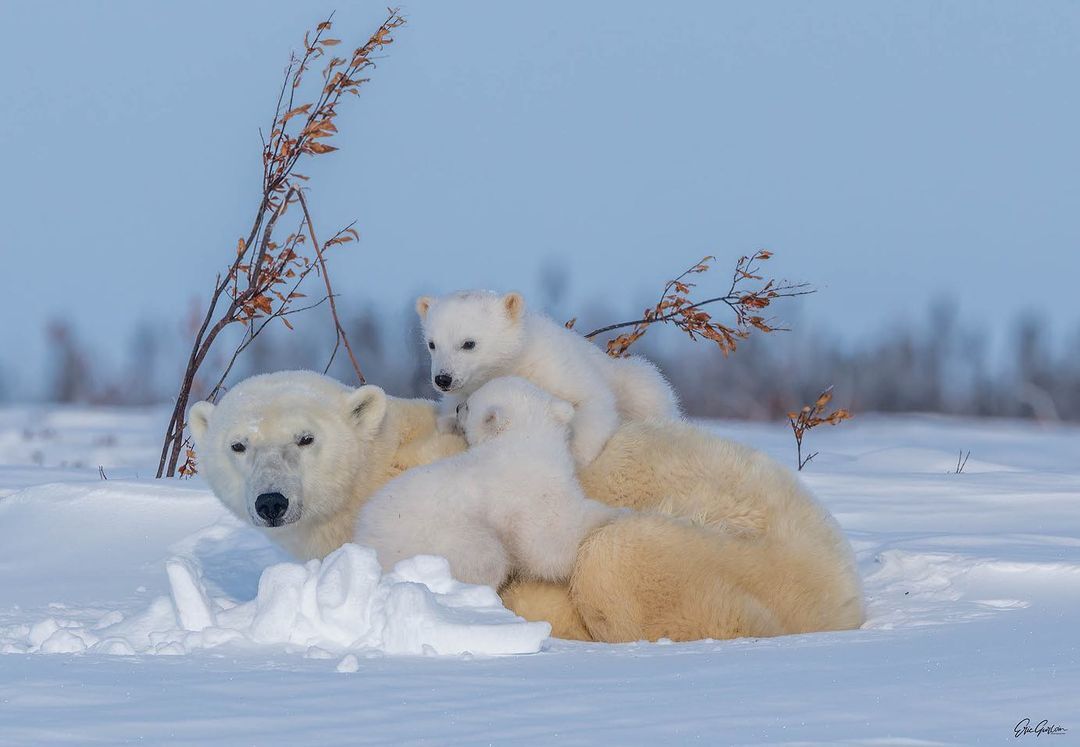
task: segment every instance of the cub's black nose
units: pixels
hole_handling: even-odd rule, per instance
[[[446,391],[449,389],[452,383],[452,378],[449,374],[441,373],[434,377],[434,382],[439,389]]]
[[[289,504],[288,501],[281,493],[274,492],[260,494],[257,498],[255,504],[256,513],[269,524],[273,525],[277,523],[286,512]]]

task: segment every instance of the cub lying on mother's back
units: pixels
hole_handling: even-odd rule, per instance
[[[678,405],[672,389],[653,365],[643,358],[611,358],[576,333],[542,315],[526,312],[523,298],[515,292],[502,296],[489,291],[464,291],[437,298],[420,297],[416,305],[431,358],[432,383],[443,395],[443,421],[451,421],[455,408],[486,382],[500,376],[521,376],[575,407],[570,448],[578,465],[591,464],[622,420],[679,418]]]
[[[448,560],[455,579],[500,588],[512,575],[550,581],[566,581],[572,572],[580,543],[597,526],[615,517],[617,510],[586,498],[576,478],[567,440],[569,422],[574,415],[572,406],[518,377],[502,377],[486,383],[469,398],[466,411],[462,412],[463,429],[470,448],[460,454],[409,470],[388,482],[365,503],[360,512],[354,541],[376,550],[381,565],[388,571],[401,560],[420,554],[441,555]]]

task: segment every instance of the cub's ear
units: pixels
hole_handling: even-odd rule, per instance
[[[509,424],[509,420],[502,408],[497,405],[492,405],[485,413],[482,420],[482,427],[485,433],[492,436],[497,434],[506,428]]]
[[[199,401],[190,408],[188,414],[188,424],[192,434],[199,447],[203,448],[203,438],[207,431],[212,413],[215,408],[214,404],[208,401]]]
[[[525,303],[523,297],[518,292],[512,292],[505,295],[502,300],[506,313],[511,320],[516,320],[520,319],[524,312],[525,308]]]
[[[387,397],[384,391],[380,387],[373,385],[364,385],[349,394],[346,399],[346,404],[348,416],[362,435],[367,436],[373,434],[382,424],[385,419],[387,408]]]
[[[421,320],[425,319],[433,301],[432,297],[426,296],[422,296],[417,298],[415,305],[416,312]]]
[[[573,419],[575,412],[574,406],[570,403],[561,399],[555,399],[550,406],[550,412],[557,423],[564,425],[568,425]]]

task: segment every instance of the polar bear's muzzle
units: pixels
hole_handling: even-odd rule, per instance
[[[274,528],[294,523],[300,520],[302,513],[302,482],[297,461],[284,449],[263,450],[255,456],[251,477],[248,483],[248,513],[255,526]]]

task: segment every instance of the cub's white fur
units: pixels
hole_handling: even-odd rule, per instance
[[[470,449],[462,454],[409,470],[386,484],[362,507],[357,523],[355,541],[375,549],[384,568],[389,569],[400,560],[424,553],[446,557],[456,579],[499,588],[512,576],[560,582],[570,577],[581,541],[592,530],[614,517],[616,510],[586,498],[576,478],[568,443],[568,426],[574,414],[572,406],[518,377],[497,378],[480,387],[462,408],[461,421]]]
[[[454,409],[486,382],[501,376],[520,376],[575,406],[572,424],[571,449],[578,466],[592,463],[622,420],[677,419],[680,415],[674,392],[656,368],[644,358],[612,359],[582,337],[543,315],[526,312],[523,298],[515,292],[501,296],[490,291],[467,291],[436,298],[420,297],[415,304],[423,325],[424,340],[430,351],[432,383],[444,396],[440,427],[446,431],[452,427]]]

